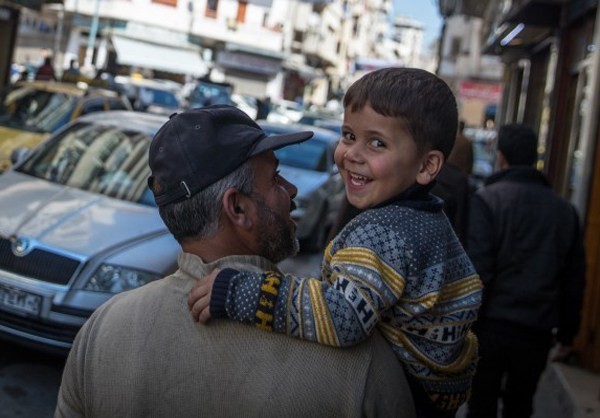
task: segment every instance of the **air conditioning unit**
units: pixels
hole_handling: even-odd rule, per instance
[[[238,29],[239,22],[234,18],[229,17],[229,18],[226,19],[227,28],[230,30],[235,31]]]

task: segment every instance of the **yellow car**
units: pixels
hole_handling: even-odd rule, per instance
[[[48,81],[35,81],[31,82],[21,82],[10,85],[0,93],[0,173],[11,167],[10,157],[13,150],[21,147],[32,148],[71,121],[82,115],[100,111],[117,110],[131,110],[131,105],[127,99],[115,92],[88,86],[84,83],[67,83]]]

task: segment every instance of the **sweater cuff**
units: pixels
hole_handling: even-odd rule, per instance
[[[211,318],[226,318],[227,316],[226,308],[227,296],[231,279],[240,272],[239,271],[231,268],[227,268],[220,271],[215,279],[211,293],[210,308],[210,312]]]

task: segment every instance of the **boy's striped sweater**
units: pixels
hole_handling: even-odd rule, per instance
[[[441,201],[431,195],[427,201],[402,200],[363,212],[350,222],[326,248],[322,262],[322,278],[303,278],[271,272],[264,274],[223,270],[217,278],[211,300],[211,315],[216,318],[225,314],[233,319],[299,338],[337,347],[354,345],[366,339],[376,325],[389,342],[408,373],[439,411],[454,411],[468,398],[477,359],[477,341],[470,329],[476,318],[481,299],[482,285],[470,261],[441,209]]]

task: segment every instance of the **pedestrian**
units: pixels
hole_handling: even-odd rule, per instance
[[[366,339],[375,329],[379,329],[390,343],[399,361],[406,369],[418,416],[452,416],[469,395],[477,357],[477,342],[469,327],[475,319],[481,296],[481,282],[442,210],[444,202],[429,193],[433,182],[454,143],[458,122],[456,101],[449,87],[439,78],[425,70],[408,68],[387,68],[369,73],[353,84],[345,95],[343,133],[335,152],[335,161],[345,182],[347,200],[362,212],[348,223],[325,249],[320,278],[305,278],[269,272],[262,274],[236,269],[226,269],[212,274],[193,290],[189,301],[193,316],[205,322],[210,318],[227,317],[273,331],[335,347],[353,346]]]
[[[47,80],[45,81],[51,80],[55,82],[56,78],[54,69],[52,65],[52,61],[50,56],[45,56],[43,63],[37,70],[35,76],[35,80]]]
[[[64,72],[62,76],[62,81],[74,82],[78,81],[81,75],[81,73],[79,69],[77,64],[77,60],[73,59],[71,59],[69,65],[69,66]]]
[[[471,140],[464,134],[465,122],[460,119],[455,143],[451,153],[446,161],[461,171],[467,177],[471,175],[473,167],[474,155],[473,146]]]
[[[484,299],[475,327],[480,343],[480,360],[474,380],[472,397],[469,403],[468,417],[497,417],[498,399],[502,401],[503,416],[507,418],[531,417],[532,413],[532,401],[540,377],[546,365],[549,352],[555,339],[559,344],[559,357],[567,356],[579,325],[585,274],[585,259],[581,229],[576,208],[553,191],[545,175],[534,168],[537,157],[537,137],[533,130],[521,124],[501,126],[498,135],[497,162],[498,171],[487,179],[484,186],[473,195],[470,216],[468,253],[484,283]]]
[[[266,96],[262,99],[257,98],[256,100],[257,106],[257,111],[256,120],[266,120],[271,110],[271,100],[269,96]]]
[[[184,112],[171,117],[155,136],[149,150],[150,184],[162,219],[182,248],[178,260],[179,268],[174,274],[113,297],[96,311],[78,333],[65,366],[55,417],[240,417],[333,417],[414,417],[411,394],[402,368],[395,364],[393,352],[378,333],[368,342],[351,350],[336,350],[263,332],[234,322],[222,322],[207,328],[194,323],[186,306],[187,295],[197,278],[217,267],[277,271],[276,263],[295,252],[297,248],[290,208],[297,189],[278,173],[274,149],[307,140],[313,132],[300,132],[269,137],[249,116],[232,106],[218,105]]]

